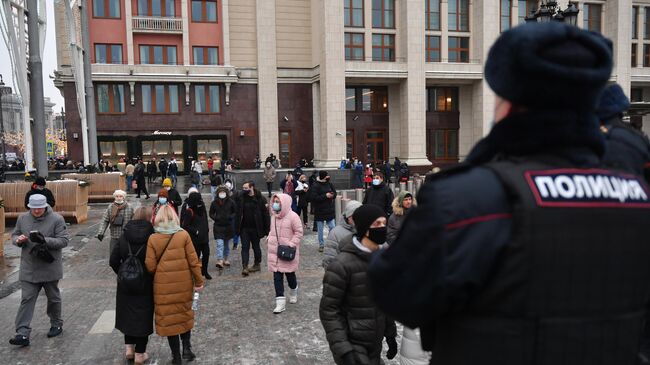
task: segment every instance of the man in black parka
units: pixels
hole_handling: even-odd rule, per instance
[[[462,166],[433,175],[417,194],[418,205],[405,220],[395,243],[374,257],[368,272],[377,306],[407,326],[421,329],[423,347],[433,352],[433,365],[491,364],[544,365],[605,364],[636,365],[642,326],[650,292],[650,245],[646,242],[650,231],[650,190],[641,177],[610,170],[600,164],[606,147],[594,109],[612,71],[612,55],[603,37],[559,22],[523,24],[503,33],[491,49],[485,67],[485,79],[497,96],[495,104],[495,124],[488,136],[476,145]]]

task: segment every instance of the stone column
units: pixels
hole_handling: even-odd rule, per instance
[[[315,163],[319,167],[335,168],[339,166],[341,156],[345,156],[346,138],[345,82],[344,33],[344,7],[342,1],[330,1],[314,0],[311,5],[318,7],[316,12],[322,19],[322,29],[320,33],[321,45],[319,61],[320,67],[320,121],[318,125],[314,124],[314,134],[320,133],[320,148],[314,150],[315,156]]]
[[[127,40],[126,38],[127,61],[128,65],[134,65],[134,50],[132,22],[132,0],[125,0],[125,14],[126,28],[126,32]]]
[[[189,28],[189,17],[190,15],[188,9],[188,0],[181,0],[181,8],[182,26],[183,32],[182,30],[183,54],[183,65],[188,66],[191,64],[190,59]]]
[[[398,30],[404,33],[402,38],[404,41],[403,48],[407,57],[408,78],[400,83],[401,116],[400,125],[400,159],[412,166],[431,165],[430,161],[426,157],[426,115],[425,96],[426,90],[425,67],[425,36],[422,30],[425,29],[425,3],[420,0],[404,0],[399,3],[399,13],[403,26]],[[389,105],[390,109],[395,105]]]
[[[257,22],[257,49],[258,89],[258,101],[259,147],[260,159],[271,153],[279,155],[278,108],[277,79],[276,32],[276,0],[257,0],[256,8]],[[291,161],[282,161],[283,166],[287,166]]]
[[[389,152],[388,157],[390,161],[397,157],[401,156],[402,147],[401,146],[402,125],[401,120],[402,115],[401,92],[401,88],[400,84],[392,84],[388,86],[389,123]]]
[[[614,44],[614,68],[612,73],[616,81],[622,88],[629,97],[630,92],[631,78],[631,48],[632,0],[619,0],[614,2],[610,1],[603,5],[603,20],[602,31],[605,36],[611,38]],[[643,51],[642,48],[637,50],[637,54]],[[582,13],[578,14],[581,18]]]
[[[230,38],[229,15],[229,4],[230,0],[222,0],[221,5],[221,19],[220,19],[222,27],[223,41],[222,45],[223,47],[223,65],[230,65]]]

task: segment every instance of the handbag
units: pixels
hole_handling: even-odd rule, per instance
[[[296,253],[296,249],[297,248],[286,245],[282,245],[280,242],[277,229],[277,219],[274,218],[274,223],[276,231],[276,237],[278,244],[277,253],[277,257],[282,260],[285,261],[292,261],[295,257]]]

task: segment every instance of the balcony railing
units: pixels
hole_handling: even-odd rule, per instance
[[[182,18],[163,17],[135,16],[132,19],[133,32],[155,32],[178,33],[182,33]]]

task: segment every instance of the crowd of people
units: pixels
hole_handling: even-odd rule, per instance
[[[324,169],[309,178],[298,169],[285,175],[277,193],[267,184],[268,201],[252,180],[243,183],[239,192],[231,181],[216,181],[209,209],[194,186],[183,203],[172,191],[173,182],[165,180],[153,206],[129,210],[125,192],[118,191],[103,216],[98,238],[110,227],[111,241],[110,264],[117,275],[116,327],[124,333],[125,356],[140,365],[147,360],[146,343],[153,331],[168,338],[174,365],[195,359],[190,340],[194,322],[193,297],[211,277],[208,272],[210,252],[209,218],[212,222],[218,269],[229,266],[230,242],[240,240],[243,278],[262,270],[261,240],[266,237],[268,270],[273,273],[275,300],[272,312],[279,315],[298,302],[300,254],[311,206],[324,270],[322,293],[318,313],[336,365],[381,365],[385,340],[388,360],[400,355],[400,364],[638,364],[647,359],[650,246],[645,243],[650,215],[650,189],[647,182],[650,163],[649,138],[621,121],[629,102],[619,85],[607,85],[612,69],[611,43],[600,35],[557,22],[523,25],[502,33],[490,51],[486,64],[486,81],[496,94],[495,122],[489,134],[474,147],[463,164],[428,176],[418,194],[401,190],[396,197],[386,183],[394,176],[399,182],[404,176],[403,163],[386,164],[365,174],[368,184],[363,202],[347,201],[340,223],[335,222],[335,200],[338,193]],[[48,338],[62,333],[61,304],[58,282],[62,277],[61,250],[70,240],[63,219],[50,207],[43,181],[37,181],[26,198],[29,211],[19,217],[11,240],[22,249],[20,278],[23,291],[12,345],[28,346],[35,300],[41,288],[46,291],[51,326]],[[272,155],[265,161],[264,178],[272,184],[280,164]],[[405,326],[398,345],[397,320]],[[290,291],[285,294],[285,277]]]

